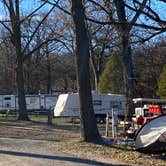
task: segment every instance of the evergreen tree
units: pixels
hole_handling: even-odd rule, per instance
[[[166,98],[166,64],[163,69],[163,71],[160,76],[158,82],[158,90],[157,93],[159,97],[160,95],[160,98]]]
[[[109,60],[106,65],[105,69],[102,74],[100,78],[99,85],[99,91],[102,93],[118,93],[116,94],[124,93],[124,87],[123,72],[123,68],[120,56],[118,54],[114,53],[113,53],[109,59]]]

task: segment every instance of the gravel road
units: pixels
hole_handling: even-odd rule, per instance
[[[95,166],[124,165],[116,161],[108,162],[108,164],[99,160],[92,159],[88,159],[82,156],[71,154],[68,152],[62,150],[60,146],[61,146],[60,142],[72,138],[78,134],[78,128],[71,130],[69,126],[50,126],[42,124],[38,124],[30,122],[25,125],[24,123],[16,123],[11,125],[10,123],[4,123],[0,122],[0,166]]]
[[[55,149],[50,151],[50,150],[47,146],[43,146],[48,142],[44,141],[36,140],[25,139],[5,138],[0,138],[0,145],[1,143],[0,150],[0,166],[55,166],[53,165],[60,166],[86,166],[95,165],[93,166],[107,165],[101,163],[86,159],[77,158],[69,154],[66,154]]]

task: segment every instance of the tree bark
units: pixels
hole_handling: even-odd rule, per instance
[[[18,91],[18,99],[19,111],[19,115],[18,119],[21,120],[29,120],[28,115],[28,113],[26,109],[26,103],[25,98],[24,85],[23,68],[23,56],[21,50],[21,37],[20,22],[19,5],[19,0],[16,0],[15,5],[15,10],[16,8],[15,15],[13,8],[12,3],[10,4],[11,10],[13,13],[11,12],[10,14],[12,22],[13,36],[13,43],[15,47],[16,51],[17,59],[16,78]],[[15,19],[12,19],[13,18]]]
[[[47,92],[48,94],[51,93],[52,85],[52,78],[51,69],[51,65],[49,57],[49,54],[48,45],[46,45],[46,50],[47,64]]]
[[[121,39],[121,55],[123,64],[124,78],[125,87],[126,103],[126,116],[129,117],[130,117],[132,101],[132,99],[134,96],[134,90],[133,67],[131,50],[130,39],[129,35],[130,29],[127,24],[126,14],[125,9],[125,4],[124,0],[115,0],[114,2],[117,10],[117,14],[119,22],[123,22],[125,24],[121,24],[118,26],[116,26],[116,28],[120,35]]]
[[[89,41],[87,33],[87,30],[85,22],[84,9],[83,5],[82,0],[72,0],[71,2],[72,6],[71,8],[73,20],[74,21],[76,38],[76,52],[77,72],[77,85],[79,94],[80,110],[81,140],[88,142],[100,142],[101,140],[100,134],[99,134],[97,126],[93,108],[92,103],[92,98],[90,82],[89,61],[90,54],[89,51]]]

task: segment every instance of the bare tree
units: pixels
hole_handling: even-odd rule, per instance
[[[42,3],[40,6],[30,13],[27,17],[21,18],[20,15],[20,1],[18,0],[13,1],[11,0],[2,0],[2,2],[9,14],[9,20],[6,20],[0,21],[0,24],[10,33],[10,37],[11,41],[15,48],[16,56],[16,79],[17,83],[18,95],[19,101],[18,99],[19,109],[19,115],[18,119],[23,120],[29,120],[28,114],[26,108],[25,93],[24,89],[24,85],[23,64],[28,55],[33,53],[35,50],[35,49],[32,51],[27,55],[25,54],[29,45],[32,41],[32,40],[38,29],[41,25],[42,23],[52,11],[53,10],[55,6],[52,7],[49,11],[43,18],[39,23],[33,32],[32,32],[30,37],[23,49],[22,39],[22,35],[21,26],[24,21],[29,20],[33,17],[34,14],[46,4],[46,2]],[[42,45],[41,43],[40,47]]]
[[[106,0],[100,1],[96,1],[90,0],[88,1],[92,3],[105,13],[105,21],[100,21],[96,19],[88,18],[88,20],[95,22],[102,25],[108,25],[106,24],[113,26],[119,35],[120,40],[121,52],[121,56],[123,64],[123,71],[125,86],[125,93],[127,101],[126,108],[126,114],[128,117],[130,110],[129,112],[131,101],[131,100],[134,96],[134,77],[133,70],[132,57],[130,39],[130,33],[132,28],[136,23],[143,10],[145,7],[148,0],[144,0],[138,5],[137,6],[137,11],[133,14],[129,21],[127,17],[126,3],[127,2],[123,0],[105,1]]]
[[[117,42],[115,38],[114,32],[112,28],[112,27],[109,26],[97,25],[93,23],[87,22],[88,24],[88,28],[90,44],[90,57],[92,69],[94,77],[94,86],[95,90],[98,90],[99,79],[104,67],[104,63],[108,56],[110,56],[110,50],[113,50]],[[115,42],[110,42],[110,41],[114,41]]]

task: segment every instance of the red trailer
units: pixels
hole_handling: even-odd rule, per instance
[[[135,107],[135,113],[133,119],[133,121],[137,124],[139,119],[141,119],[138,117],[143,117],[144,121],[143,119],[142,125],[143,124],[149,121],[157,116],[162,115],[166,113],[166,99],[160,99],[144,98],[137,98],[133,99],[133,100]]]
[[[141,126],[150,121],[158,116],[165,114],[166,114],[166,99],[142,98],[136,98],[134,99],[133,100],[135,108],[135,112],[133,116],[131,126],[127,132],[128,133],[130,133],[130,131],[133,131],[134,134]]]

